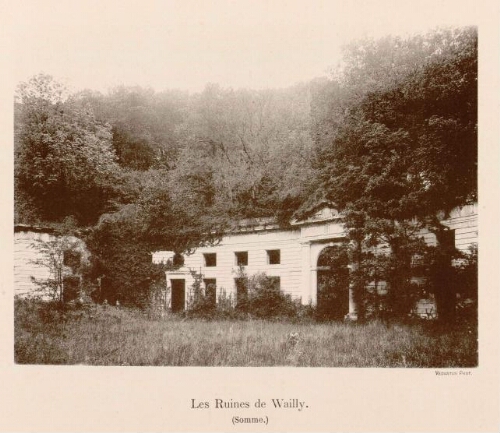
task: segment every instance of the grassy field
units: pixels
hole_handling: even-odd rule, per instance
[[[35,364],[139,365],[172,366],[310,366],[333,367],[473,367],[477,365],[477,334],[474,326],[463,326],[445,329],[433,323],[399,325],[374,322],[362,325],[338,323],[304,323],[270,322],[257,320],[237,321],[207,321],[170,316],[162,319],[150,319],[142,312],[129,309],[94,305],[83,308],[63,311],[35,302],[17,300],[15,304],[15,359],[16,363]]]

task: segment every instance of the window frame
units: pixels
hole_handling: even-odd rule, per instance
[[[204,263],[204,267],[217,267],[217,253],[203,253]],[[207,257],[210,257],[214,259],[213,264],[208,264],[212,262],[208,260],[207,261]]]
[[[249,258],[248,251],[236,251],[234,252],[235,258],[235,262],[236,266],[248,266],[249,260]],[[243,257],[246,260],[242,260]],[[245,263],[240,263],[243,262]]]
[[[270,265],[280,265],[281,263],[281,250],[279,249],[273,249],[271,250],[266,250],[267,256],[267,264]],[[272,259],[274,254],[276,254],[277,252],[277,261],[274,260],[274,263]],[[276,256],[273,257],[276,258]]]

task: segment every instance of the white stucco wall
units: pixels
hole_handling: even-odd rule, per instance
[[[20,296],[33,295],[39,287],[32,281],[31,276],[39,280],[45,280],[50,278],[50,272],[48,268],[33,262],[44,258],[35,247],[37,242],[47,242],[56,238],[52,235],[47,233],[42,233],[30,231],[21,231],[15,233],[14,242],[14,294]]]
[[[280,277],[281,288],[295,297],[301,297],[301,257],[300,230],[292,230],[288,231],[266,231],[225,236],[218,246],[198,248],[192,255],[186,255],[184,265],[178,272],[167,273],[167,278],[186,278],[186,291],[193,282],[192,277],[188,274],[189,270],[202,274],[203,278],[209,279],[216,279],[218,293],[223,289],[228,294],[235,293],[235,279],[239,274],[239,268],[236,262],[235,252],[248,252],[248,265],[243,268],[248,276],[263,272],[270,276]],[[280,250],[280,264],[269,264],[267,250]],[[204,253],[216,253],[217,263],[216,267],[206,267],[204,257]],[[157,263],[169,258],[169,254],[162,252],[153,253],[153,261]]]
[[[39,281],[43,281],[52,277],[49,267],[36,262],[45,262],[47,258],[38,247],[45,242],[53,241],[58,238],[53,234],[47,232],[18,228],[14,234],[14,294],[23,297],[40,294],[40,288],[32,279],[32,277]],[[82,240],[73,236],[69,236],[65,238],[74,248],[82,254],[82,260],[88,260],[89,255]],[[71,274],[71,269],[64,267],[65,275]],[[42,296],[42,298],[47,298],[47,296]]]
[[[457,208],[453,210],[448,218],[441,221],[443,224],[451,229],[455,230],[455,247],[462,252],[467,252],[470,246],[478,243],[478,207],[477,203],[472,205],[468,205],[461,208]],[[436,238],[434,234],[427,232],[423,232],[422,235],[428,245],[436,245]]]
[[[184,266],[176,271],[167,273],[167,287],[171,286],[171,279],[185,279],[186,298],[194,281],[190,272],[200,273],[204,279],[216,279],[218,294],[222,290],[235,295],[235,280],[238,276],[238,267],[236,263],[235,252],[248,251],[248,265],[244,269],[248,276],[263,272],[270,276],[280,277],[281,289],[295,298],[300,298],[303,303],[316,303],[317,281],[317,261],[322,250],[327,246],[342,242],[345,237],[345,231],[341,220],[336,212],[328,209],[322,209],[317,214],[305,221],[292,223],[292,228],[283,230],[265,228],[252,231],[231,234],[224,237],[218,245],[200,248],[190,255],[185,256]],[[444,224],[455,230],[455,244],[458,249],[465,251],[471,245],[477,242],[478,235],[477,214],[477,205],[470,205],[453,211]],[[281,260],[279,265],[269,265],[266,250],[280,249]],[[153,262],[165,262],[173,256],[172,252],[161,251],[153,254]],[[217,253],[217,267],[205,267],[204,253]],[[422,235],[428,244],[435,244],[435,236],[425,231]]]

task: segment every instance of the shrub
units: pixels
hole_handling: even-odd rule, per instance
[[[301,320],[313,318],[314,312],[313,306],[302,306],[299,299],[293,300],[290,295],[284,293],[280,290],[279,281],[276,277],[271,277],[261,273],[248,277],[240,268],[238,275],[244,285],[244,295],[240,295],[237,299],[223,288],[218,290],[217,302],[214,306],[212,295],[206,293],[202,286],[202,274],[193,273],[194,282],[188,294],[185,316],[192,318],[219,319],[279,319],[283,318]]]
[[[428,247],[422,258],[422,279],[424,283],[422,287],[425,292],[433,294],[437,305],[438,318],[451,322],[457,320],[477,318],[478,274],[478,256],[477,245],[472,245],[466,253],[453,249],[450,254],[435,247]]]
[[[156,289],[157,285],[164,284],[166,266],[152,263],[150,246],[138,235],[137,213],[140,211],[134,207],[125,207],[116,213],[104,215],[99,222],[89,233],[86,240],[88,247],[92,254],[90,276],[94,279],[100,278],[101,284],[100,291],[95,298],[100,302],[106,300],[112,304],[118,300],[125,305],[149,308],[152,294]]]
[[[242,319],[247,317],[241,310],[236,308],[236,303],[231,293],[228,294],[224,288],[219,289],[215,305],[214,303],[213,294],[209,293],[203,289],[202,284],[203,278],[201,274],[194,272],[192,274],[194,281],[188,294],[185,316],[191,318],[201,318],[213,320],[220,319]]]
[[[329,320],[342,320],[348,310],[349,271],[348,266],[348,253],[346,244],[329,246],[322,250],[318,258],[317,285],[317,298],[316,317],[318,321]]]
[[[248,279],[248,286],[247,311],[253,316],[260,318],[269,318],[281,316],[289,316],[292,302],[290,296],[283,293],[280,288],[278,279],[268,276],[262,273],[253,276]]]
[[[263,319],[270,319],[298,317],[301,305],[299,300],[294,301],[290,295],[283,293],[280,287],[279,277],[268,276],[264,273],[259,273],[250,277],[243,276],[241,281],[245,281],[247,285],[246,290],[246,297],[240,310],[251,317]]]
[[[212,298],[202,289],[202,275],[193,271],[192,273],[194,280],[189,292],[186,306],[187,316],[194,317],[213,317],[215,308]]]

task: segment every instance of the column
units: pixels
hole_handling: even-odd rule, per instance
[[[355,290],[354,286],[354,282],[352,280],[351,276],[353,272],[356,268],[357,264],[352,263],[348,266],[349,270],[349,276],[350,274],[349,283],[349,311],[347,315],[346,314],[345,319],[350,320],[356,321],[358,317],[357,314],[357,307],[355,299],[354,290]]]
[[[311,294],[311,250],[309,242],[305,242],[301,244],[301,259],[302,267],[301,265],[302,304],[306,305],[313,301]]]
[[[312,265],[310,267],[310,296],[311,304],[314,306],[318,305],[317,304],[317,267]]]

